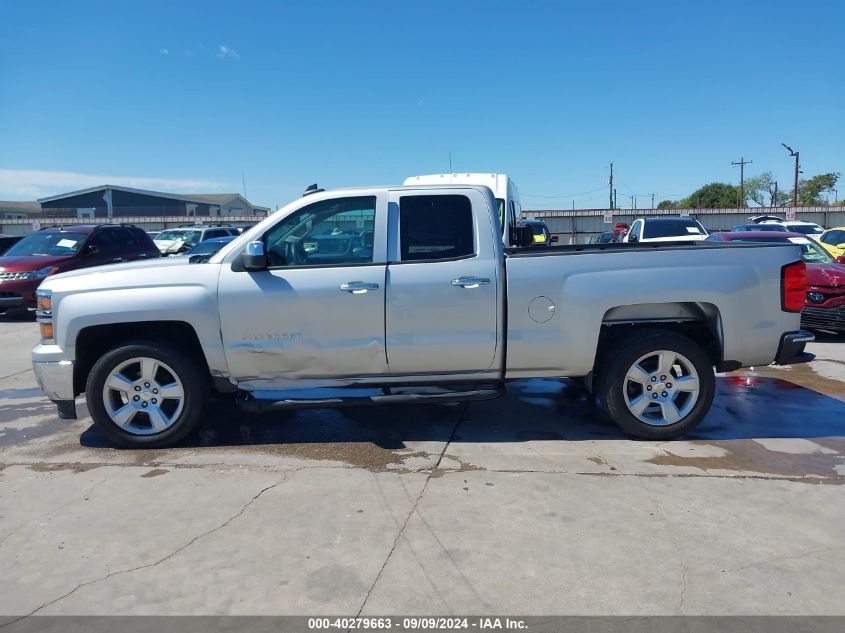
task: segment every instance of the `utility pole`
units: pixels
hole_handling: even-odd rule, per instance
[[[611,160],[610,165],[609,188],[609,198],[610,210],[614,209],[614,200],[613,177],[613,163]]]
[[[655,193],[652,193],[651,196],[651,209],[653,209],[655,208],[654,204],[655,200]]]
[[[617,193],[615,187],[612,191],[613,195],[611,208],[613,209],[617,208],[618,205],[617,200]]]
[[[793,207],[797,207],[798,181],[799,177],[799,158],[800,152],[794,150],[790,147],[784,143],[781,144],[790,152],[790,156],[794,156],[795,160],[794,187],[793,189],[792,204]]]
[[[635,209],[636,208],[635,203],[636,205],[636,199],[635,195],[631,195],[630,197],[631,201],[631,209]]]
[[[778,183],[776,180],[774,183],[774,193],[771,200],[771,207],[778,206],[779,206],[777,202],[778,192]]]
[[[740,161],[730,163],[733,165],[739,165],[741,171],[740,194],[740,199],[739,206],[743,207],[745,202],[744,195],[744,164],[753,164],[753,161],[744,161],[744,157],[741,157]]]

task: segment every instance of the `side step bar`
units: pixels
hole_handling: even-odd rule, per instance
[[[391,404],[421,404],[444,403],[495,399],[506,394],[505,384],[496,384],[486,388],[477,388],[461,390],[452,390],[444,389],[436,392],[412,391],[413,388],[403,387],[401,393],[390,393],[391,388],[385,388],[382,393],[353,396],[333,395],[329,397],[319,397],[319,389],[313,390],[315,397],[256,398],[251,392],[239,392],[235,402],[242,411],[254,413],[272,410],[314,408],[330,408],[360,406],[375,406]],[[337,394],[338,389],[332,389],[333,394]],[[354,393],[355,389],[349,390]]]

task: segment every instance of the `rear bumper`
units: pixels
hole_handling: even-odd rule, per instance
[[[845,306],[836,306],[838,307],[826,308],[805,307],[801,313],[801,326],[807,328],[828,329],[838,331],[845,331]]]
[[[815,340],[814,335],[809,332],[801,330],[797,332],[783,333],[774,363],[779,365],[796,364],[810,361],[815,357],[811,354],[803,353],[804,345]]]

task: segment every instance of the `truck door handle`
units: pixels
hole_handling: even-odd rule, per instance
[[[375,290],[379,288],[379,283],[356,281],[340,284],[339,289],[353,294],[362,294],[367,292],[370,290]]]
[[[122,262],[123,260],[123,258],[121,257],[115,257],[114,259],[113,257],[113,262]]]
[[[482,285],[490,285],[490,278],[466,277],[462,277],[451,281],[451,285],[453,286],[465,288],[476,288]]]

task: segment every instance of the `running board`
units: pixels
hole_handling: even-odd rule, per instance
[[[397,390],[401,389],[401,393],[392,393],[390,387],[382,390],[351,388],[349,392],[372,392],[359,395],[334,395],[327,397],[319,397],[321,389],[311,390],[314,397],[297,397],[293,396],[279,397],[282,393],[276,392],[270,397],[270,393],[263,394],[263,397],[257,397],[251,392],[240,392],[236,399],[237,406],[243,411],[255,413],[271,410],[315,408],[331,408],[361,406],[375,406],[391,404],[429,404],[487,400],[494,399],[505,395],[506,389],[502,383],[486,388],[478,388],[462,390],[453,390],[441,389],[437,391],[413,390],[413,388],[393,388]],[[333,395],[344,390],[330,389]]]

